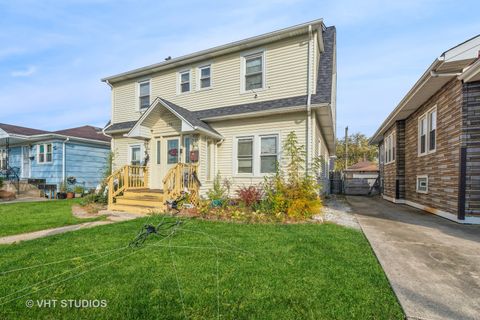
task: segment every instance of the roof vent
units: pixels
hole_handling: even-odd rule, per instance
[[[171,56],[169,56],[165,58],[165,61],[171,60],[172,59]]]

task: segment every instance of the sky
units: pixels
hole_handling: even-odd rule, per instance
[[[118,0],[10,1],[0,0],[0,122],[48,130],[55,130],[88,124],[103,127],[110,118],[110,88],[99,80],[104,77],[162,61],[168,56],[175,57],[323,17],[326,26],[335,25],[337,29],[337,135],[342,136],[346,125],[351,133],[360,132],[370,137],[436,57],[451,47],[480,33],[480,1],[420,0],[384,1],[371,0],[287,1],[267,0],[219,1],[130,1]]]

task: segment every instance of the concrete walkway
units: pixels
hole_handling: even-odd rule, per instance
[[[134,219],[144,216],[137,214],[132,214],[120,212],[111,212],[105,211],[102,213],[107,214],[107,220],[103,221],[96,221],[54,228],[21,234],[3,237],[0,238],[0,245],[5,244],[11,244],[20,242],[49,236],[68,232],[83,229],[125,221]]]
[[[348,196],[347,200],[355,213],[364,233],[368,239],[386,274],[405,312],[408,319],[480,319],[480,226],[461,225],[404,205],[393,204],[379,198],[358,197]]]

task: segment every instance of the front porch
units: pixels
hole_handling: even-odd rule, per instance
[[[178,163],[169,170],[161,182],[162,189],[152,188],[148,166],[126,165],[112,173],[108,180],[108,210],[141,213],[164,212],[167,208],[167,204],[184,197],[186,202],[194,206],[198,205],[199,199],[199,192],[201,184],[198,178],[198,164]]]

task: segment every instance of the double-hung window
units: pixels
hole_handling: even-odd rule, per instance
[[[421,155],[426,155],[424,154],[435,152],[436,148],[436,143],[437,111],[436,107],[434,107],[418,118],[418,154]]]
[[[211,67],[210,65],[206,65],[198,68],[199,76],[199,84],[198,88],[200,89],[204,89],[212,87],[211,86]]]
[[[131,165],[138,166],[140,166],[141,165],[142,149],[141,145],[133,145],[131,146],[130,147],[130,161]]]
[[[276,172],[276,168],[278,159],[278,145],[277,136],[264,136],[260,138],[261,143],[260,152],[260,173],[272,173]]]
[[[51,163],[52,161],[52,144],[42,144],[38,145],[38,163]]]
[[[190,71],[188,70],[186,71],[180,72],[179,76],[180,82],[180,93],[185,93],[190,91]]]
[[[242,174],[243,173],[253,173],[253,145],[254,137],[244,137],[246,138],[241,138],[237,140],[238,146],[237,153],[238,173]]]
[[[385,163],[387,164],[392,162],[395,161],[395,155],[396,149],[395,151],[396,141],[396,136],[394,132],[393,132],[385,138],[384,146],[385,154]]]
[[[279,140],[278,135],[274,134],[270,135],[257,135],[245,137],[240,137],[236,139],[236,173],[241,175],[246,174],[256,176],[264,174],[275,173],[277,168],[277,164],[279,160]]]
[[[247,91],[256,89],[260,89],[264,87],[264,57],[263,52],[259,52],[251,55],[244,56],[244,61],[245,67],[244,74],[245,80],[244,78],[245,89],[243,90]]]
[[[139,109],[142,110],[148,108],[150,104],[150,80],[145,80],[147,81],[142,81],[138,83],[138,87],[139,97],[138,96]]]

